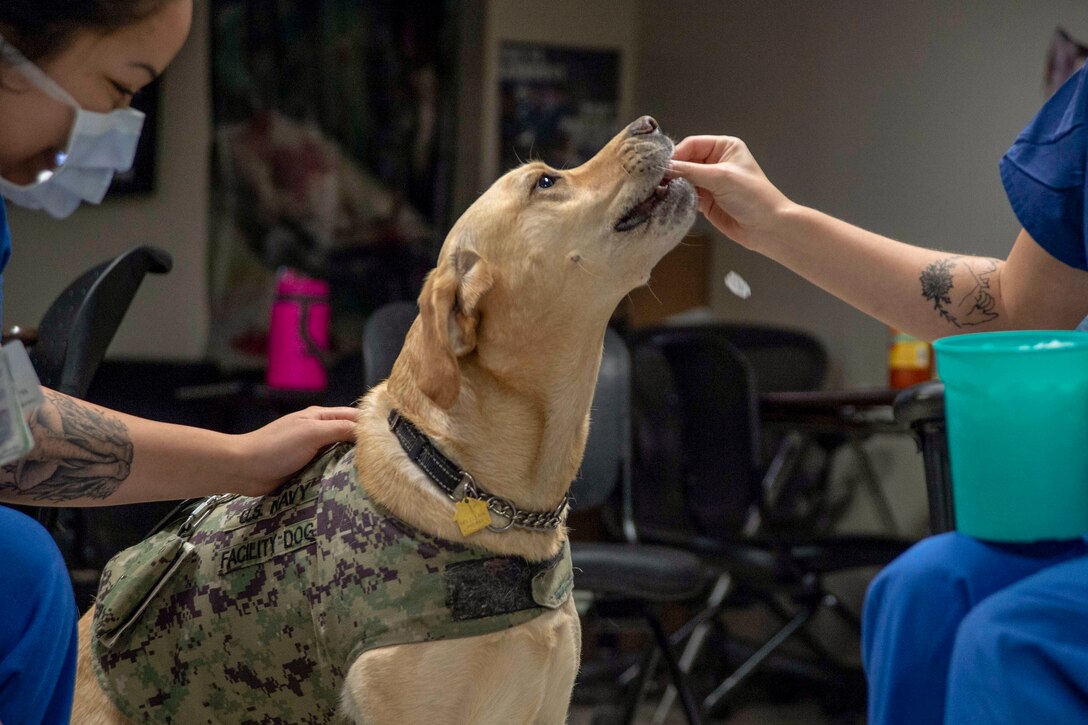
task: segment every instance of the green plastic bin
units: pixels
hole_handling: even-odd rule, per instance
[[[958,335],[934,341],[938,373],[945,386],[945,407],[956,527],[960,532],[982,539],[1011,542],[1074,538],[1088,534],[1088,331],[1019,331]]]

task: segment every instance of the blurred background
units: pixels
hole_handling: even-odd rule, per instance
[[[418,202],[410,208],[434,220],[431,250],[449,224],[501,172],[499,52],[508,41],[616,52],[619,56],[617,129],[638,115],[651,113],[675,139],[694,133],[727,133],[745,138],[772,180],[795,199],[906,242],[1004,256],[1018,228],[995,173],[997,160],[1045,98],[1043,81],[1047,50],[1057,27],[1088,36],[1088,10],[1074,1],[972,3],[762,2],[694,0],[663,9],[658,3],[557,0],[537,4],[492,2],[426,2],[418,27],[444,19],[412,42],[429,43],[425,53],[451,94],[435,120],[446,179],[441,202]],[[188,44],[162,81],[153,192],[113,198],[99,208],[84,208],[66,225],[14,208],[10,213],[17,254],[6,276],[5,324],[37,319],[60,289],[90,263],[138,243],[155,243],[174,254],[175,272],[142,290],[112,348],[113,355],[169,359],[202,359],[210,349],[213,283],[222,270],[212,240],[224,194],[213,186],[216,134],[238,117],[266,106],[302,123],[319,119],[330,104],[346,112],[371,88],[353,88],[334,52],[356,53],[354,71],[361,79],[383,75],[374,58],[383,39],[358,40],[365,51],[299,46],[300,61],[322,75],[322,87],[295,73],[283,52],[275,68],[284,98],[258,97],[252,108],[234,109],[226,87],[216,109],[216,81],[227,87],[233,69],[215,67],[215,21],[227,23],[248,4],[201,0]],[[846,384],[880,384],[885,378],[886,330],[774,264],[703,231],[709,237],[708,306],[731,317],[792,324],[814,330],[829,347],[839,379]],[[348,143],[372,150],[396,133],[394,115],[386,114],[375,132],[344,117],[330,134],[343,151]],[[369,8],[386,3],[278,2],[249,3],[259,9],[281,8],[284,24],[306,7]],[[736,269],[753,285],[753,298],[743,305],[720,284],[727,270]],[[254,67],[266,51],[260,28],[247,27]],[[401,69],[395,89],[410,95],[410,71]],[[413,3],[388,3],[403,17],[418,16]],[[400,172],[363,166],[388,181]],[[20,262],[19,249],[34,250],[35,261]]]

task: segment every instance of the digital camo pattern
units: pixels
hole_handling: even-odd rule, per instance
[[[325,453],[279,491],[261,498],[238,497],[217,507],[188,538],[195,549],[168,567],[163,555],[164,543],[176,535],[181,521],[114,558],[103,573],[91,652],[99,682],[116,706],[135,722],[298,725],[334,722],[339,692],[349,666],[364,651],[380,646],[483,634],[520,624],[564,603],[572,584],[568,546],[553,561],[532,563],[499,556],[420,533],[376,508],[359,485],[352,447],[338,446]],[[147,571],[171,571],[165,583]],[[160,588],[142,610],[139,605],[156,586]]]

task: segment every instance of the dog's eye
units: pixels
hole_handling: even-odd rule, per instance
[[[536,186],[537,188],[546,189],[552,187],[559,181],[559,177],[546,174],[542,174],[537,181]]]

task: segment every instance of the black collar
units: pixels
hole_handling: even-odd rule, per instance
[[[514,527],[540,531],[552,531],[557,529],[563,521],[563,516],[570,503],[570,494],[566,494],[554,510],[547,512],[535,512],[519,510],[514,504],[506,499],[490,494],[478,487],[471,475],[463,471],[439,451],[424,433],[393,408],[388,417],[389,427],[411,460],[453,501],[459,501],[466,497],[476,498],[486,502],[491,513],[497,515],[501,525],[488,525],[490,531],[501,532]]]

